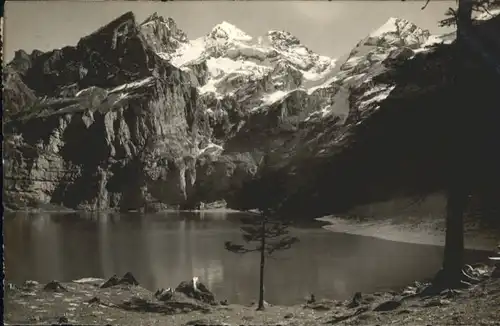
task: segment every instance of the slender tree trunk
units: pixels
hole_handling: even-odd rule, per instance
[[[456,186],[450,188],[448,192],[446,218],[446,234],[444,254],[442,279],[446,284],[444,285],[453,287],[461,283],[462,278],[462,274],[464,251],[464,231],[463,218],[467,204],[468,194],[464,187]]]
[[[457,27],[458,37],[460,37],[461,28],[466,28],[472,25],[472,20],[473,4],[474,0],[459,0],[459,2],[457,14]]]
[[[466,165],[460,155],[461,151],[458,145],[455,145],[452,154],[453,160],[451,161],[449,185],[447,196],[446,223],[446,233],[443,266],[438,282],[447,287],[453,287],[459,285],[462,279],[462,274],[464,250],[464,235],[463,216],[466,208],[468,196],[467,187],[467,181],[463,178],[470,171],[466,171]],[[457,16],[457,41],[460,46],[465,46],[466,38],[463,33],[466,30],[471,26],[472,20],[472,8],[473,0],[459,0]],[[458,79],[459,85],[459,89],[463,87],[465,75],[459,73]],[[462,62],[457,62],[457,72],[461,71]]]
[[[265,236],[266,226],[266,218],[264,218],[262,222],[262,235],[260,253],[260,276],[259,293],[259,297],[258,306],[257,310],[263,310],[265,309],[264,302],[264,278],[265,256],[265,250],[266,240]]]
[[[457,44],[465,49],[467,48],[466,39],[467,38],[466,33],[470,33],[470,28],[472,25],[473,0],[459,0],[459,3],[457,13],[457,33],[456,40]],[[466,78],[466,76],[459,76],[462,78]]]

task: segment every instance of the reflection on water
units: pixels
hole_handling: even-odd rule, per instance
[[[224,250],[224,241],[240,241],[238,213],[196,213],[174,212],[147,215],[131,214],[107,214],[93,215],[71,214],[18,214],[6,216],[4,220],[6,275],[7,281],[22,282],[28,278],[45,282],[55,279],[64,281],[91,276],[104,278],[116,274],[121,275],[129,271],[133,273],[142,285],[152,290],[162,287],[174,287],[182,281],[197,276],[220,298],[239,303],[248,303],[257,297],[258,275],[258,254],[238,255]],[[267,263],[265,278],[267,301],[277,304],[290,304],[302,302],[303,298],[312,292],[317,296],[338,299],[348,298],[356,291],[369,292],[403,286],[415,280],[430,277],[440,266],[443,248],[392,242],[366,237],[333,233],[314,226],[306,226],[292,230],[302,241],[288,251],[279,253]],[[468,252],[468,257],[480,258],[485,254]]]

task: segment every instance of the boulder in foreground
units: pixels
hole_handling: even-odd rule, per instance
[[[100,286],[102,288],[106,288],[118,285],[130,285],[137,286],[140,284],[130,272],[127,272],[122,278],[118,278],[115,274]]]
[[[209,304],[214,304],[216,303],[215,299],[215,295],[211,292],[208,289],[203,283],[199,282],[197,277],[195,277],[189,282],[185,281],[180,283],[175,290],[175,292],[179,292],[184,294],[189,297]]]

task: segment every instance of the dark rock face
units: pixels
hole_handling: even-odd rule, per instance
[[[12,208],[35,207],[40,204],[49,202],[67,207],[90,210],[101,209],[155,209],[154,195],[169,197],[168,203],[174,205],[184,203],[186,196],[186,175],[196,171],[192,157],[195,143],[206,137],[208,125],[196,92],[189,82],[189,76],[158,57],[147,44],[140,33],[131,14],[125,14],[93,34],[82,39],[77,46],[42,54],[22,55],[24,69],[8,73],[6,88],[7,111],[17,115],[6,127],[5,203]],[[73,85],[75,90],[71,96],[61,91]],[[20,59],[16,59],[12,67],[21,66]]]
[[[10,117],[32,106],[36,101],[36,96],[33,90],[26,86],[21,77],[21,72],[10,67],[6,67],[3,72],[3,84],[4,82],[3,99],[4,103],[8,103],[9,105],[3,113],[4,120],[8,121]]]
[[[160,53],[167,56],[172,53],[183,44],[188,42],[187,35],[182,30],[178,28],[174,20],[171,18],[166,19],[160,16],[155,12],[143,22],[140,26],[141,31],[143,36],[146,41],[156,53]]]
[[[415,193],[439,190],[444,183],[446,165],[451,162],[445,150],[453,141],[440,135],[444,125],[451,135],[468,126],[466,114],[456,114],[452,107],[464,102],[452,94],[458,90],[453,82],[455,46],[442,45],[433,50],[425,50],[429,33],[404,20],[389,20],[398,28],[382,35],[373,34],[361,41],[349,55],[339,59],[334,68],[324,59],[302,46],[294,36],[283,32],[270,32],[268,38],[274,48],[266,52],[255,46],[251,51],[232,42],[225,23],[207,35],[205,53],[197,59],[179,64],[179,50],[189,45],[187,37],[172,20],[153,15],[138,25],[132,13],[126,13],[80,41],[76,46],[43,53],[18,51],[3,73],[6,120],[4,128],[4,204],[11,209],[37,208],[49,204],[84,210],[131,210],[154,211],[166,208],[199,208],[207,203],[224,200],[229,208],[244,209],[283,202],[283,209],[290,214],[319,216],[347,209],[357,203],[377,200],[409,189]],[[209,60],[247,60],[248,73],[213,76],[213,62]],[[493,83],[471,85],[470,93],[479,98],[484,107],[493,100]],[[464,68],[479,77],[484,74],[476,61]],[[484,110],[475,116],[476,123],[492,120]],[[299,48],[303,62],[278,54],[296,55]],[[478,132],[473,141],[494,138]],[[270,64],[272,68],[255,68],[255,62]],[[448,124],[450,115],[461,123]],[[317,73],[317,79],[306,79],[311,72]],[[444,101],[452,103],[445,108],[436,104]],[[430,184],[419,184],[422,179],[435,180]],[[482,149],[473,153],[486,157]],[[211,84],[216,91],[206,91]]]

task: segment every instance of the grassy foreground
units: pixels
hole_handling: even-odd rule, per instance
[[[4,321],[6,325],[42,323],[121,325],[372,325],[500,325],[500,270],[485,265],[475,267],[474,272],[481,282],[459,291],[444,291],[437,295],[424,297],[418,294],[424,288],[424,284],[416,284],[396,292],[382,292],[370,294],[357,294],[349,301],[318,300],[314,303],[291,306],[268,306],[265,311],[256,311],[253,305],[248,306],[223,303],[208,304],[182,293],[176,292],[166,301],[140,285],[120,284],[105,288],[100,287],[105,280],[99,279],[84,279],[66,283],[52,282],[44,285],[30,280],[21,285],[5,284]]]

